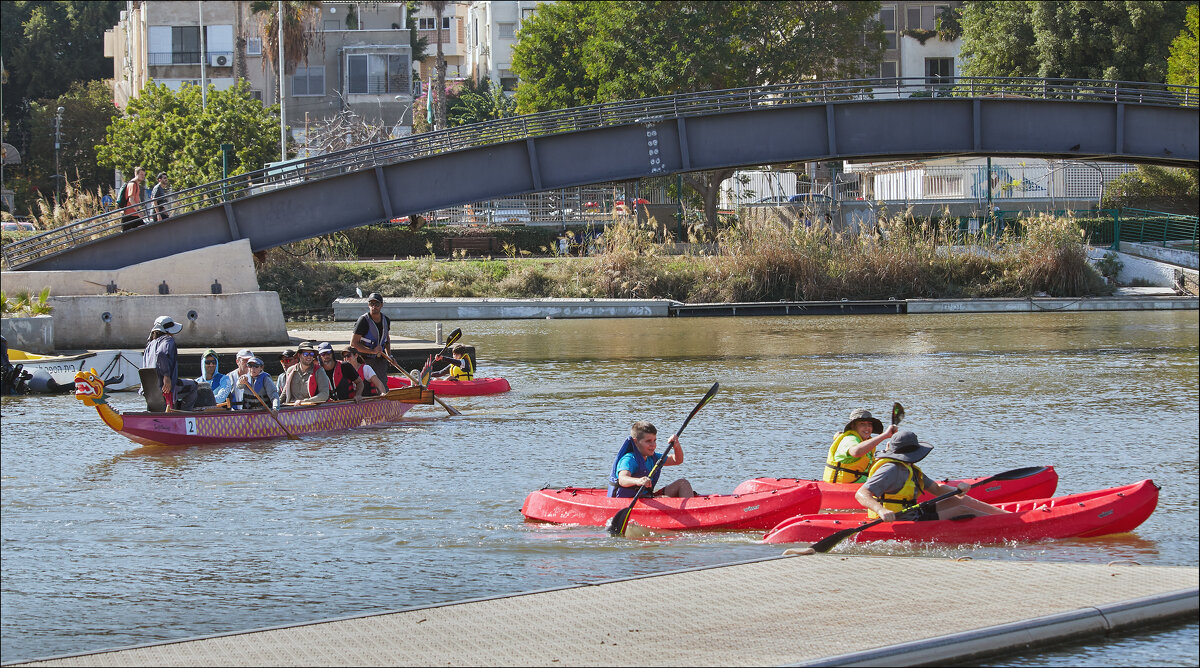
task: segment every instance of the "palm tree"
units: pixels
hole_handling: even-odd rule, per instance
[[[297,65],[301,62],[307,63],[309,49],[323,45],[323,38],[319,0],[284,0],[282,4],[284,15],[283,26],[284,56],[285,60],[282,75],[286,76],[294,73]],[[278,1],[257,0],[251,3],[251,11],[259,17],[260,34],[262,38],[263,64],[264,70],[269,62],[276,76],[275,103],[280,101],[280,69],[278,61],[279,43]]]
[[[444,56],[442,41],[442,27],[444,12],[451,3],[447,0],[432,0],[428,3],[434,11],[436,16],[435,28],[436,46],[437,95],[435,99],[435,115],[436,129],[445,129],[447,125],[447,111],[445,97],[445,75],[447,66]]]

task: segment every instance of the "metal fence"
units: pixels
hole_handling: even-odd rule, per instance
[[[654,122],[672,118],[770,109],[819,103],[921,96],[952,97],[1015,97],[1033,99],[1115,102],[1200,108],[1200,88],[1130,82],[1060,79],[963,77],[943,80],[931,91],[924,77],[911,77],[811,82],[691,93],[610,103],[518,116],[415,135],[312,157],[281,167],[265,168],[176,192],[163,206],[164,214],[177,215],[269,190],[456,150],[541,136],[606,127]],[[122,211],[111,211],[3,246],[2,255],[8,267],[17,268],[43,257],[120,232]]]
[[[1166,247],[1196,251],[1200,226],[1197,216],[1175,214],[1131,208],[1123,208],[1120,212],[1117,230],[1114,235],[1114,246],[1121,241],[1156,244]]]

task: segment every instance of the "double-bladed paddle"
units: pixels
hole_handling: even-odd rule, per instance
[[[644,486],[640,486],[628,507],[620,511],[608,521],[608,531],[611,536],[624,536],[629,522],[630,513],[647,488]],[[705,405],[714,397],[719,388],[719,383],[715,382],[686,418],[682,426],[675,433],[674,437],[678,439],[690,421],[699,411]],[[671,442],[651,471],[648,477],[653,478],[663,465],[675,444]]]
[[[882,523],[884,519],[877,519],[857,527],[841,530],[830,535],[809,546],[814,552],[823,553],[827,552],[845,539],[875,525]],[[1026,467],[1007,471],[978,481],[969,486],[973,488],[997,480],[1014,480],[1028,477],[1044,471],[1046,467]],[[963,493],[960,489],[940,495],[934,498],[905,508],[902,512],[933,505],[957,495]]]

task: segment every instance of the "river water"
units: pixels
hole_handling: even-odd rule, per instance
[[[703,493],[725,492],[755,475],[818,477],[829,440],[855,406],[886,414],[894,400],[907,407],[906,425],[937,447],[923,466],[934,477],[985,475],[1019,467],[1055,464],[1062,494],[1154,478],[1162,487],[1159,509],[1136,533],[1104,538],[1012,545],[927,548],[893,544],[842,544],[839,551],[986,559],[1198,565],[1197,479],[1200,411],[1197,313],[1187,311],[834,317],[480,321],[453,322],[478,349],[481,374],[507,376],[515,390],[502,396],[448,399],[466,415],[449,419],[439,407],[416,407],[404,423],[288,441],[196,448],[142,448],[111,431],[73,396],[4,398],[2,408],[2,654],[7,661],[365,613],[777,555],[781,547],[758,545],[759,534],[681,534],[665,541],[610,539],[602,529],[526,524],[518,511],[527,492],[545,486],[600,485],[633,419],[650,419],[669,435],[714,380],[722,390],[692,421],[683,437],[687,460],[681,471]],[[1009,657],[998,665],[1197,665],[1197,625],[1192,623],[1094,643]],[[402,322],[392,325],[397,335],[428,336],[434,323]],[[136,393],[112,395],[116,409],[138,409]]]

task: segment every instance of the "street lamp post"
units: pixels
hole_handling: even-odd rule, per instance
[[[62,118],[65,108],[61,106],[56,109],[55,126],[55,139],[54,143],[55,153],[55,179],[56,183],[55,198],[55,204],[58,204],[61,192],[61,180],[62,178],[59,158],[60,154],[61,124]]]

